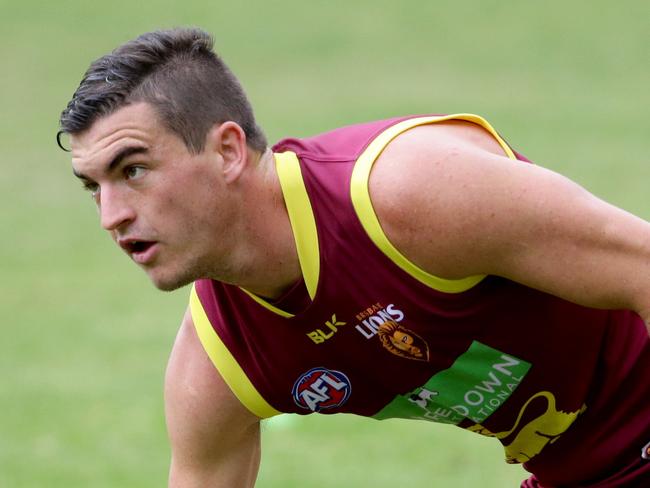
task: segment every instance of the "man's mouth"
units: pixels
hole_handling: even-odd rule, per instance
[[[145,251],[154,244],[153,241],[136,241],[130,244],[129,243],[130,252],[133,253],[140,253]]]
[[[119,240],[119,245],[131,256],[133,260],[140,264],[145,264],[152,260],[157,248],[157,242],[155,241],[140,240],[134,239],[125,239],[123,240]]]

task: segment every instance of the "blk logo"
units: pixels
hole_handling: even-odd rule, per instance
[[[331,338],[338,330],[339,327],[346,325],[346,322],[338,321],[335,313],[331,319],[325,322],[325,327],[328,328],[324,331],[320,328],[310,332],[306,335],[316,344],[320,344]]]
[[[316,367],[301,375],[295,383],[292,389],[292,393],[295,403],[302,408],[316,412],[341,406],[348,400],[351,392],[351,383],[347,376],[341,372],[320,367]]]

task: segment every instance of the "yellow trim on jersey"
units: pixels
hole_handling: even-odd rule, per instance
[[[457,114],[455,115],[419,117],[403,121],[387,129],[374,139],[357,160],[352,174],[351,185],[351,196],[354,208],[367,234],[379,249],[400,268],[419,281],[436,290],[449,293],[459,293],[470,289],[484,279],[486,275],[477,275],[455,280],[444,279],[433,275],[420,268],[410,261],[389,241],[382,228],[371,202],[368,182],[371,169],[376,159],[390,142],[396,137],[407,130],[418,126],[450,120],[463,120],[475,123],[487,130],[497,141],[510,159],[517,159],[512,150],[486,120],[479,116],[471,114]]]
[[[277,172],[285,201],[297,249],[301,269],[309,296],[313,300],[315,296],[318,283],[320,262],[317,230],[311,204],[303,181],[299,162],[297,156],[294,152],[289,151],[275,154]]]
[[[226,383],[240,402],[255,415],[261,418],[268,418],[281,413],[268,404],[255,388],[228,349],[214,330],[207,316],[198,296],[194,285],[191,290],[190,301],[190,308],[193,322],[200,341],[213,364],[219,372]]]
[[[304,183],[297,155],[293,152],[288,151],[283,153],[274,153],[276,168],[296,246],[300,267],[309,297],[313,300],[316,293],[319,278],[320,264],[318,237],[312,207]],[[276,307],[261,297],[241,287],[239,288],[261,306],[285,318],[291,318],[295,316]]]
[[[295,316],[290,313],[284,311],[276,307],[262,298],[255,294],[241,287],[239,288],[248,295],[255,301],[262,306],[275,313],[285,318],[291,318]]]

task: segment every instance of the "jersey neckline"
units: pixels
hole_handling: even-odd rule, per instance
[[[319,282],[320,270],[320,254],[317,230],[312,206],[303,179],[297,154],[291,151],[280,153],[274,153],[275,164],[295,243],[303,279],[311,302],[313,302]],[[245,289],[239,287],[256,302],[267,309],[285,318],[293,318],[295,314],[287,312],[275,306],[266,300]]]

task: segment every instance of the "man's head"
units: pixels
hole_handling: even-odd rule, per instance
[[[265,136],[256,124],[251,106],[238,80],[212,49],[213,41],[210,35],[199,29],[174,29],[147,33],[119,47],[91,64],[68,105],[60,117],[61,134],[75,134],[88,130],[98,118],[105,116],[124,106],[143,101],[152,106],[167,129],[179,136],[191,152],[197,153],[202,150],[207,132],[214,124],[229,121],[237,123],[244,131],[249,147],[262,153],[266,146]]]
[[[73,171],[93,197],[99,209],[101,224],[126,253],[146,271],[156,286],[165,290],[171,290],[202,277],[227,277],[232,275],[234,250],[238,249],[238,232],[245,221],[244,211],[251,165],[266,148],[264,137],[255,125],[250,107],[238,82],[212,51],[210,37],[198,30],[175,30],[146,34],[93,63],[61,118],[62,132],[70,134]]]

